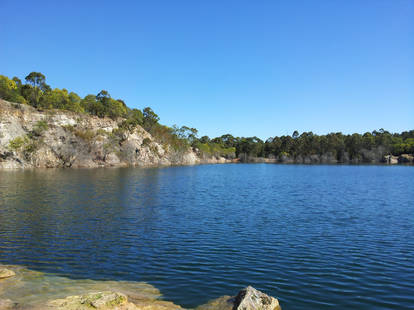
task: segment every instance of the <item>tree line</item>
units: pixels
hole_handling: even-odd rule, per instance
[[[300,134],[297,130],[290,135],[271,137],[264,141],[256,137],[240,138],[227,134],[212,140],[214,142],[229,147],[233,146],[236,150],[236,156],[275,158],[289,157],[294,159],[299,157],[302,158],[312,156],[328,156],[339,162],[347,162],[351,161],[362,162],[380,161],[384,155],[391,154],[397,156],[403,154],[414,154],[414,130],[406,131],[399,133],[391,133],[383,129],[361,134],[344,134],[340,132],[323,135],[318,135],[311,132],[304,132]],[[202,139],[206,140],[207,136]]]
[[[212,139],[207,136],[198,137],[197,129],[185,126],[179,127],[175,126],[169,127],[159,123],[160,118],[149,106],[142,109],[130,109],[122,99],[113,99],[107,90],[102,90],[97,95],[90,94],[82,98],[78,95],[65,89],[51,88],[46,82],[46,78],[41,72],[32,72],[25,77],[25,83],[15,76],[11,79],[0,74],[0,98],[14,102],[28,104],[39,110],[60,109],[81,113],[85,113],[101,117],[109,117],[113,119],[122,119],[119,126],[125,130],[132,130],[139,125],[149,132],[158,142],[172,146],[177,151],[184,150],[191,146],[202,155],[209,156],[222,156],[228,158],[253,158],[257,157],[274,158],[302,158],[312,156],[327,156],[340,162],[355,161],[368,161],[377,160],[387,154],[399,155],[404,154],[414,154],[414,130],[397,133],[391,133],[383,129],[357,134],[330,133],[325,135],[318,135],[311,132],[300,133],[296,131],[289,135],[271,137],[264,141],[257,137],[234,137],[230,133]]]

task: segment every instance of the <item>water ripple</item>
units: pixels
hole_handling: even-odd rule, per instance
[[[412,309],[414,304],[414,217],[413,167],[346,166],[245,165],[241,164],[147,169],[0,171],[0,262],[25,265],[31,268],[77,278],[146,281],[160,289],[166,298],[187,307],[198,305],[218,296],[235,294],[241,287],[249,284],[279,298],[284,309]]]

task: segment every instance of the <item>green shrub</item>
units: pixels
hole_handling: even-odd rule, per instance
[[[96,135],[94,131],[90,130],[74,130],[74,135],[86,141],[91,141],[95,136]]]
[[[12,151],[17,151],[22,148],[25,143],[26,143],[27,139],[26,137],[16,137],[16,138],[10,141],[9,144],[9,149],[14,150]]]
[[[42,133],[48,129],[48,123],[46,121],[42,120],[39,120],[35,125],[32,131],[32,134],[36,136],[41,136]]]
[[[151,139],[147,138],[144,138],[142,143],[141,146],[149,146],[151,143]]]

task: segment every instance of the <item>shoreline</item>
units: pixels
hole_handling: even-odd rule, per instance
[[[101,310],[185,310],[182,306],[170,301],[164,300],[160,290],[147,282],[135,281],[127,281],[80,279],[74,279],[52,273],[39,272],[19,265],[0,264],[0,310],[44,310],[48,309],[71,310],[96,309]],[[281,310],[278,300],[248,286],[240,291],[235,297],[225,295],[211,300],[206,303],[187,309],[208,310],[243,310],[248,309]],[[252,298],[258,300],[252,303]]]
[[[82,170],[105,169],[129,169],[140,168],[144,169],[157,168],[184,167],[194,166],[211,165],[245,164],[248,165],[253,164],[263,164],[287,166],[375,166],[398,167],[414,167],[414,163],[400,163],[392,164],[380,162],[370,163],[351,163],[353,162],[345,163],[300,163],[290,162],[268,161],[265,159],[262,161],[255,161],[245,162],[230,160],[223,162],[206,162],[194,163],[172,164],[159,164],[137,165],[107,165],[88,167],[89,166],[66,167],[0,167],[0,171],[17,171],[48,170]]]

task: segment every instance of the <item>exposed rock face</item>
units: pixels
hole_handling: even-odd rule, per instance
[[[4,269],[0,269],[0,279],[8,278],[11,277],[15,276],[15,272],[12,270],[8,270],[10,269],[2,268]]]
[[[79,114],[68,111],[52,110],[41,112],[28,105],[11,103],[0,99],[0,168],[25,168],[86,167],[133,166],[174,165],[188,165],[202,163],[215,163],[226,162],[225,158],[214,158],[202,159],[190,148],[179,152],[175,151],[168,145],[162,145],[154,140],[152,136],[142,128],[138,126],[132,132],[119,128],[118,123],[123,120],[116,121],[108,118],[100,118],[89,115]]]
[[[278,300],[263,293],[257,290],[250,286],[240,291],[236,297],[233,306],[233,310],[281,310]]]

